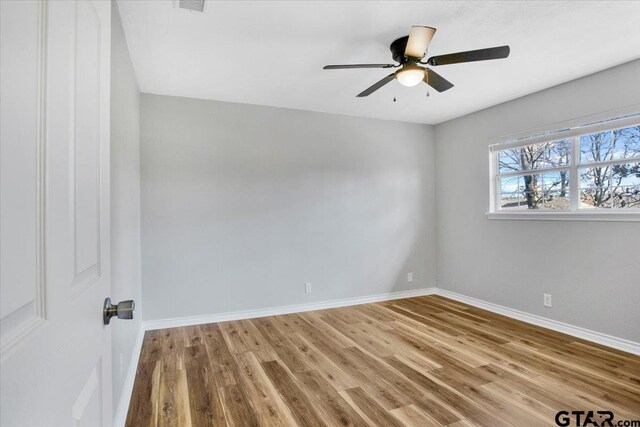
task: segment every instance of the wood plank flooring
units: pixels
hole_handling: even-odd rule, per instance
[[[640,357],[534,326],[437,296],[428,296],[372,304],[263,318],[152,331],[146,332],[126,426],[335,426],[342,425],[365,426],[496,426],[507,425],[524,426],[555,425],[555,414],[562,410],[604,410],[613,412],[616,420],[640,420]]]

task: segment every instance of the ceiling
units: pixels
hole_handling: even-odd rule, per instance
[[[176,8],[173,0],[151,1],[119,0],[118,5],[141,92],[272,106],[402,121],[435,124],[596,72],[640,57],[640,1],[415,1],[231,1],[207,0],[204,14]],[[411,25],[429,25],[438,29],[428,52],[433,55],[508,44],[511,48],[510,58],[500,60],[442,66],[433,68],[456,86],[443,94],[431,90],[428,99],[426,84],[407,89],[394,81],[367,98],[355,98],[356,94],[391,72],[383,69],[321,70],[325,64],[393,62],[388,46],[394,39],[407,34]]]

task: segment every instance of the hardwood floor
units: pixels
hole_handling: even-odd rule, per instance
[[[563,410],[611,410],[616,420],[640,420],[640,357],[605,347],[521,322],[437,296],[428,296],[372,304],[255,319],[152,331],[146,332],[126,426],[246,426],[259,425],[280,426],[369,425],[390,426],[413,425],[488,426],[511,425],[522,426],[555,425],[556,412]]]

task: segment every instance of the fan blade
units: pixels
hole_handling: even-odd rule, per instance
[[[421,59],[425,54],[429,44],[437,30],[435,28],[423,26],[413,26],[410,31],[409,37],[405,49],[405,56]]]
[[[425,77],[424,77],[423,81],[433,88],[439,92],[443,92],[455,86],[450,82],[434,71],[429,69],[426,69]]]
[[[395,79],[395,73],[392,73],[368,88],[356,96],[359,97],[365,97],[371,94],[379,89],[388,83]]]
[[[497,47],[475,50],[455,53],[437,56],[432,57],[428,59],[427,63],[432,66],[446,65],[450,64],[498,59],[509,57],[510,49],[508,45]]]
[[[327,65],[322,68],[326,70],[337,69],[347,69],[370,68],[391,68],[396,66],[392,64],[349,64],[345,65]]]

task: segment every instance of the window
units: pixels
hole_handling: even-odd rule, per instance
[[[491,146],[492,213],[534,214],[603,212],[640,214],[640,114],[608,121],[500,143]]]

